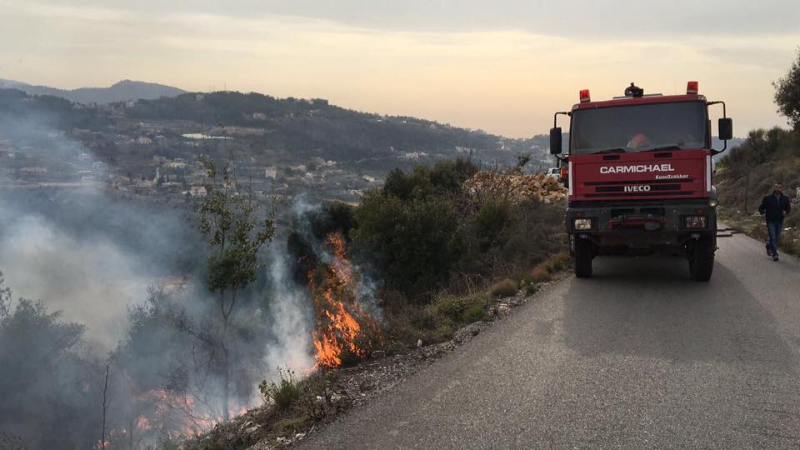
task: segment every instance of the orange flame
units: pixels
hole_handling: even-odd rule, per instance
[[[331,233],[325,242],[332,255],[332,260],[319,266],[316,270],[312,269],[308,274],[309,284],[317,313],[317,326],[312,335],[316,352],[316,367],[336,368],[342,364],[342,356],[346,351],[359,358],[366,356],[368,349],[358,342],[367,338],[365,331],[377,334],[377,324],[363,309],[357,300],[356,287],[358,282],[354,268],[346,256],[344,239],[337,233]],[[368,341],[367,346],[372,344]]]

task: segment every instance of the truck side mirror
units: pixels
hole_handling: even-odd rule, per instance
[[[553,155],[557,155],[561,154],[562,150],[562,131],[560,127],[555,127],[550,129],[550,153]]]
[[[732,131],[732,118],[720,118],[718,124],[719,140],[729,140],[733,138]],[[551,134],[551,142],[552,140],[552,132]]]

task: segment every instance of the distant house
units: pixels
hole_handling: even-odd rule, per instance
[[[267,179],[273,179],[273,180],[277,179],[277,167],[271,166],[273,167],[267,167],[265,170],[265,175]]]
[[[252,119],[255,120],[266,120],[266,114],[262,112],[257,112],[252,114]]]
[[[42,167],[24,167],[20,169],[20,172],[24,174],[38,174],[47,173],[49,169]]]
[[[187,163],[183,161],[179,161],[175,160],[166,164],[166,167],[170,169],[184,169],[187,167]]]
[[[189,191],[189,195],[192,197],[199,198],[206,197],[207,195],[207,191],[205,187],[203,186],[191,186]]]
[[[145,136],[141,136],[136,139],[136,142],[141,145],[149,145],[153,143],[152,139],[149,138]]]

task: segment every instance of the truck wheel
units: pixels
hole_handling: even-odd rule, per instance
[[[573,263],[574,265],[574,272],[577,278],[587,278],[591,277],[592,271],[592,254],[591,241],[584,239],[575,239],[575,247]]]
[[[714,244],[712,239],[706,237],[695,241],[692,251],[689,256],[689,266],[691,278],[696,281],[709,281],[713,272],[715,252]]]

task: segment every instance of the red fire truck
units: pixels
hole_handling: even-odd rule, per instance
[[[726,115],[724,102],[711,102],[698,93],[698,82],[689,81],[686,95],[645,94],[643,90],[631,83],[623,96],[605,101],[592,101],[588,90],[579,91],[580,103],[574,105],[571,111],[554,113],[554,127],[550,133],[550,150],[567,170],[565,180],[569,190],[566,221],[576,277],[583,278],[591,277],[593,257],[600,255],[643,255],[660,254],[685,256],[688,260],[691,279],[708,282],[712,274],[716,247],[716,191],[712,184],[712,156],[725,150],[732,135],[732,121]],[[721,150],[713,149],[708,107],[715,104],[722,105],[723,116],[718,123],[719,138],[725,142]],[[559,115],[570,116],[568,155],[562,156],[562,131],[558,124]]]

